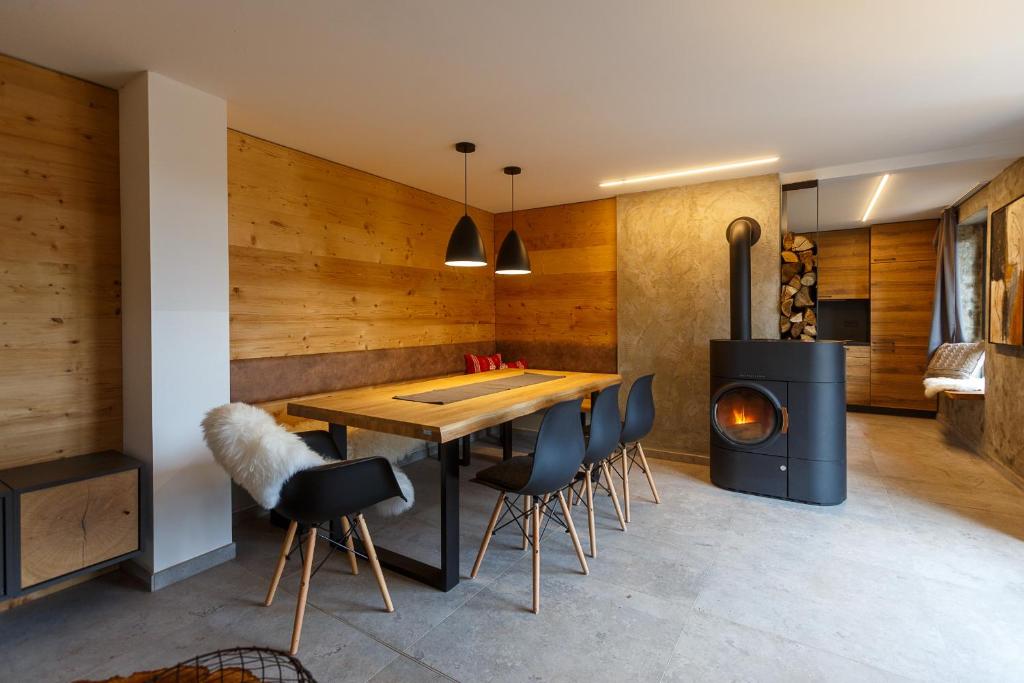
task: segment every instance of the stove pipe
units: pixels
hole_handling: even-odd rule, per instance
[[[731,222],[727,229],[727,239],[730,245],[730,294],[731,340],[751,340],[751,292],[750,249],[760,239],[761,227],[757,221],[748,217],[740,217]]]

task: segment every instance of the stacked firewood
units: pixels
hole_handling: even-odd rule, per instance
[[[813,342],[817,336],[815,302],[817,278],[817,260],[815,243],[806,236],[787,232],[783,238],[780,303],[780,337]]]

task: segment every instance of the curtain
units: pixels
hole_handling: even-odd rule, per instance
[[[952,207],[942,212],[934,240],[937,258],[932,321],[929,342],[929,358],[942,343],[964,342],[963,318],[957,278],[957,261],[956,240],[958,220],[958,208]]]

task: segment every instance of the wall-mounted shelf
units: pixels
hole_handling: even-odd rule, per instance
[[[985,395],[984,391],[959,391],[945,390],[942,394],[951,400],[983,401],[985,399]]]
[[[95,571],[140,555],[142,547],[140,515],[143,510],[141,463],[118,452],[106,451],[13,468],[0,471],[3,530],[4,598],[17,597],[85,573]]]

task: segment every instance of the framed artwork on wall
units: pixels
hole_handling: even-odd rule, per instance
[[[989,303],[989,343],[1024,346],[1024,196],[994,212],[991,219]]]

